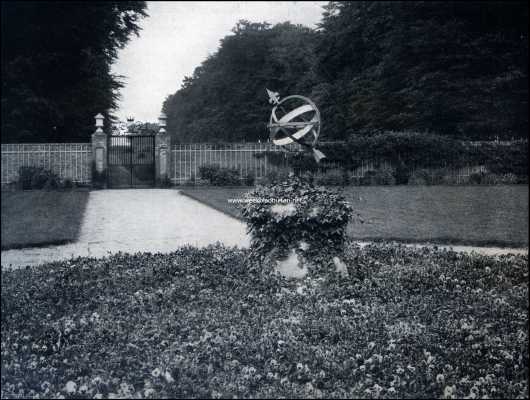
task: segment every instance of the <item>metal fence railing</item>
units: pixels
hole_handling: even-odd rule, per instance
[[[183,184],[200,178],[199,173],[200,167],[204,165],[217,165],[221,167],[237,169],[240,173],[240,178],[243,180],[247,174],[253,174],[255,178],[259,179],[266,176],[269,172],[288,169],[287,158],[284,163],[271,163],[265,153],[282,153],[283,149],[270,143],[233,143],[223,144],[191,143],[189,144],[177,144],[172,146],[170,179],[173,184]],[[358,167],[349,172],[350,176],[356,178],[363,178],[366,172],[383,168],[392,168],[391,162],[384,160],[380,161],[374,160],[362,160]],[[447,174],[452,176],[456,183],[465,183],[473,173],[485,171],[485,167],[468,165],[460,168],[447,167]],[[321,172],[336,168],[342,168],[338,162],[328,162]]]
[[[170,180],[175,184],[181,184],[200,178],[199,173],[199,168],[204,165],[217,165],[224,168],[231,168],[239,171],[241,180],[250,173],[259,179],[265,176],[271,171],[281,169],[282,166],[273,165],[266,157],[261,157],[258,155],[267,152],[284,152],[281,148],[270,143],[238,143],[222,144],[192,143],[190,144],[181,144],[173,145],[171,152],[171,169]]]
[[[169,173],[170,181],[174,184],[182,184],[199,179],[199,168],[204,165],[215,165],[238,170],[242,181],[250,174],[259,179],[264,177],[271,172],[288,169],[287,156],[282,163],[282,157],[275,156],[274,164],[266,153],[284,154],[284,149],[273,144],[268,143],[229,143],[223,144],[201,143],[177,144],[171,146]],[[1,151],[2,168],[1,177],[1,184],[5,185],[18,180],[18,174],[20,166],[39,166],[52,171],[62,178],[68,178],[77,183],[91,183],[92,147],[90,143],[52,143],[48,144],[1,144]],[[465,183],[473,173],[486,171],[484,166],[469,165],[461,168],[453,168],[449,166],[445,171],[454,178],[455,183]],[[368,171],[391,166],[389,161],[363,160],[357,169],[348,172],[352,177],[363,178]],[[338,163],[327,163],[320,172],[334,168],[342,168]],[[295,150],[299,145],[290,145],[290,150]]]
[[[14,182],[18,179],[19,168],[23,166],[29,166],[42,167],[53,172],[63,179],[68,178],[77,183],[89,183],[91,180],[91,144],[87,143],[50,143],[46,144],[1,144],[1,184],[4,185]]]

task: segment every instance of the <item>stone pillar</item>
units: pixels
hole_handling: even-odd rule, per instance
[[[104,118],[102,114],[95,115],[96,123],[96,130],[92,135],[92,158],[93,162],[92,169],[92,179],[93,185],[102,186],[106,186],[107,156],[107,136],[102,129]]]
[[[156,179],[157,185],[161,186],[165,186],[168,182],[170,175],[170,166],[171,162],[170,151],[170,139],[168,134],[165,129],[166,123],[166,117],[164,113],[161,113],[159,120],[159,131],[155,137],[155,157]]]

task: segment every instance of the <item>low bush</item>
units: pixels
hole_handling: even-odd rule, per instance
[[[308,154],[307,152],[292,152],[266,151],[264,152],[254,154],[254,157],[259,158],[266,157],[267,161],[270,165],[273,165],[279,169],[285,169],[290,168],[297,175],[308,172],[315,173],[319,168],[319,164],[317,164],[312,154]]]
[[[49,178],[45,181],[47,182],[44,184],[43,190],[55,190],[61,188],[62,188],[62,186],[61,181],[57,178]]]
[[[340,169],[330,169],[322,173],[316,173],[313,181],[316,185],[327,186],[342,186],[347,184],[347,178],[344,171]]]
[[[409,179],[408,184],[413,185],[434,185],[449,184],[453,184],[457,183],[456,178],[452,176],[451,172],[446,168],[437,168],[435,169],[418,169],[414,171],[411,175]]]
[[[239,171],[236,169],[222,167],[215,165],[204,165],[199,168],[199,174],[200,178],[207,181],[212,185],[219,186],[223,186],[240,185],[241,181]]]
[[[159,183],[160,187],[167,188],[173,186],[171,179],[170,180],[169,176],[165,176]]]
[[[199,175],[201,179],[205,179],[209,181],[215,176],[219,170],[220,166],[214,164],[212,165],[203,165],[199,167]]]
[[[401,160],[399,160],[396,165],[394,172],[395,183],[399,185],[405,185],[407,184],[411,174],[411,169],[406,164],[406,163]]]
[[[327,155],[329,160],[340,163],[344,168],[351,169],[358,167],[362,160],[384,160],[396,165],[400,161],[404,163],[409,170],[413,168],[440,168],[447,166],[458,168],[467,165],[483,165],[491,172],[499,174],[512,173],[518,176],[528,176],[528,140],[520,140],[509,143],[497,142],[467,142],[454,139],[447,136],[417,132],[398,132],[391,131],[367,135],[352,135],[347,142],[337,143],[321,143],[321,149]],[[398,184],[403,183],[398,179]]]
[[[370,170],[366,171],[364,175],[360,180],[360,185],[393,185],[396,183],[396,179],[394,177],[395,172],[393,168],[389,167],[381,167],[375,170]]]
[[[486,184],[490,185],[507,184],[515,184],[522,183],[520,177],[519,177],[512,173],[500,174],[488,172],[483,172],[470,173],[469,180],[469,184]]]
[[[390,131],[368,135],[353,135],[345,142],[320,143],[319,147],[326,155],[326,161],[336,163],[346,170],[352,170],[360,166],[363,161],[372,160],[387,161],[396,167],[395,176],[396,184],[407,184],[411,169],[434,169],[447,167],[458,168],[468,165],[483,165],[491,172],[497,174],[506,174],[511,173],[517,176],[519,180],[528,180],[528,140],[520,140],[509,143],[495,142],[468,142],[454,139],[450,137],[422,132],[399,132]],[[303,153],[272,152],[256,153],[256,157],[266,157],[271,164],[280,167],[289,166],[298,174],[304,171],[316,172],[320,166],[315,161],[311,154]]]
[[[515,174],[511,173],[507,173],[505,174],[497,174],[494,177],[486,176],[486,183],[489,184],[516,184],[520,182],[521,180]]]
[[[20,167],[18,173],[18,180],[19,188],[25,190],[29,190],[33,188],[32,185],[33,177],[37,172],[40,169],[37,167]]]
[[[468,180],[470,184],[479,184],[483,183],[486,173],[484,172],[474,172],[469,175],[469,180]]]
[[[256,182],[255,174],[251,172],[249,174],[248,172],[245,176],[244,182],[246,186],[254,186],[255,180]]]
[[[430,185],[431,177],[430,171],[426,169],[418,169],[413,172],[410,177],[408,181],[409,186],[410,185]]]
[[[19,176],[18,185],[20,189],[25,190],[35,189],[38,190],[47,190],[56,189],[61,186],[61,179],[54,173],[41,167],[19,167]]]
[[[265,176],[260,179],[258,183],[261,185],[267,185],[274,184],[287,180],[289,176],[289,171],[281,169],[276,169],[278,170],[272,170],[268,172]]]
[[[366,170],[363,176],[360,180],[360,185],[364,186],[375,185],[375,179],[376,171],[374,170],[368,170],[367,172]]]
[[[375,177],[377,185],[393,185],[397,182],[394,176],[395,175],[395,171],[392,167],[386,166],[385,166],[378,168],[376,171],[376,177]]]
[[[399,245],[373,244],[360,248],[350,243],[347,247],[350,279],[308,278],[298,284],[255,268],[247,262],[249,251],[219,246],[200,248],[185,247],[168,254],[118,254],[105,258],[81,258],[22,269],[1,271],[2,398],[369,398],[526,398],[528,394],[528,256],[511,255],[491,257],[425,248],[417,249]]]
[[[360,186],[361,185],[362,177],[355,175],[353,171],[347,171],[349,170],[345,171],[346,179],[348,185],[356,186]]]
[[[76,185],[75,184],[71,178],[66,178],[62,183],[61,187],[65,189],[71,189],[75,188]]]

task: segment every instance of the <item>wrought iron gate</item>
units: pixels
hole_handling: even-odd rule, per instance
[[[108,151],[108,187],[113,188],[140,187],[151,187],[155,185],[155,154],[154,156],[155,145],[154,136],[150,135],[128,135],[126,136],[109,136]]]

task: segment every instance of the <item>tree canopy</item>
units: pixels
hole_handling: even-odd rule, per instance
[[[252,23],[248,21],[239,21],[233,30],[233,34],[222,39],[220,49],[195,69],[193,76],[185,78],[181,89],[166,99],[163,109],[168,118],[168,132],[175,134],[178,141],[256,141],[261,138],[266,127],[266,116],[269,108],[265,88],[281,88],[282,92],[306,92],[310,90],[314,80],[309,72],[314,64],[314,32],[308,28],[287,23],[272,26],[266,23]]]
[[[177,141],[253,141],[267,138],[266,123],[270,109],[265,92],[265,87],[279,92],[283,96],[297,93],[311,97],[321,109],[323,124],[321,134],[324,139],[345,139],[358,134],[370,134],[390,130],[410,130],[448,135],[458,138],[481,139],[525,137],[528,127],[528,6],[526,2],[331,2],[325,6],[321,22],[316,30],[288,23],[274,24],[239,21],[231,34],[222,39],[218,51],[206,59],[194,72],[193,76],[185,78],[181,89],[167,98],[163,108],[168,117],[168,130]]]
[[[119,95],[117,90],[123,86],[119,76],[112,75],[110,67],[117,57],[117,51],[126,45],[132,34],[139,34],[139,20],[146,16],[146,5],[144,1],[49,2],[24,2],[6,1],[1,3],[2,93],[1,98],[2,142],[49,142],[88,141],[94,129],[94,115],[103,111],[109,123]]]

